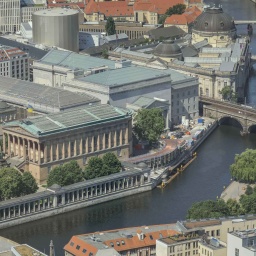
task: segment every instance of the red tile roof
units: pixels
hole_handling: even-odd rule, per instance
[[[103,13],[106,17],[113,16],[111,17],[124,16],[132,16],[134,15],[132,6],[128,6],[128,1],[117,1],[111,2],[113,1],[99,2],[95,2],[92,0],[86,5],[85,12],[87,15],[99,12],[99,13]]]
[[[179,15],[172,15],[165,20],[165,24],[170,24],[175,25],[175,24],[179,25],[183,25],[192,23],[202,12],[195,6],[193,7],[187,8],[185,12],[183,14]]]
[[[77,236],[73,236],[69,242],[69,243],[65,245],[64,250],[67,251],[73,255],[80,256],[89,256],[91,252],[94,256],[97,253],[98,249],[82,240]],[[87,252],[83,252],[84,248],[86,251]]]
[[[177,4],[184,4],[184,0],[137,0],[134,4],[134,10],[137,11],[144,11],[155,12],[159,14],[164,14],[168,8],[169,8]]]

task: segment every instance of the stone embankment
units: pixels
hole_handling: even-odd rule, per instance
[[[159,152],[153,157],[148,154],[147,159],[140,159],[140,163],[124,163],[125,167],[125,171],[108,176],[86,181],[63,187],[54,185],[45,191],[40,192],[22,197],[0,202],[0,229],[52,216],[81,208],[140,193],[149,191],[156,187],[169,172],[170,168],[177,166],[193,154],[193,153],[218,125],[217,121],[213,123],[205,129],[200,138],[198,138],[193,146],[184,149],[168,147],[168,142],[162,149],[162,153]]]

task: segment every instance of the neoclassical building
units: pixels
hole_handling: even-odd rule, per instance
[[[223,11],[222,7],[211,6],[213,7],[206,8],[204,12],[195,19],[192,31],[192,44],[197,43],[203,40],[207,40],[209,44],[213,47],[225,47],[229,45],[236,37],[236,29],[234,21],[232,17]]]
[[[88,158],[92,156],[99,156],[109,151],[114,152],[117,156],[126,158],[130,156],[132,152],[132,145],[131,141],[132,137],[132,123],[130,113],[124,111],[109,105],[89,105],[82,108],[64,111],[59,113],[32,117],[19,121],[15,121],[7,123],[3,126],[3,139],[4,151],[8,156],[13,157],[20,162],[17,166],[20,169],[31,172],[38,183],[44,183],[49,173],[53,167],[63,164],[71,160],[76,160],[82,168],[85,164],[86,165]],[[6,147],[5,139],[8,138],[8,146]]]

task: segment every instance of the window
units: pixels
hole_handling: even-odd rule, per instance
[[[177,106],[179,106],[179,101],[177,101]]]
[[[86,249],[83,249],[82,252],[83,253],[85,254],[87,251]]]
[[[235,248],[235,256],[239,256],[239,249]]]
[[[220,230],[216,230],[216,235],[219,236],[220,236]]]
[[[149,235],[150,239],[153,240],[153,236],[151,235]]]
[[[76,248],[78,251],[80,249],[80,245],[77,245]]]
[[[224,82],[224,86],[227,86],[227,82]]]
[[[74,243],[72,242],[70,242],[70,246],[74,246]]]

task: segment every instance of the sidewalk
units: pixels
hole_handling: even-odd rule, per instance
[[[232,181],[230,185],[223,191],[220,197],[222,199],[225,201],[226,201],[231,198],[232,199],[236,199],[238,201],[241,195],[243,195],[245,193],[247,185],[246,183],[240,183],[236,181]]]

